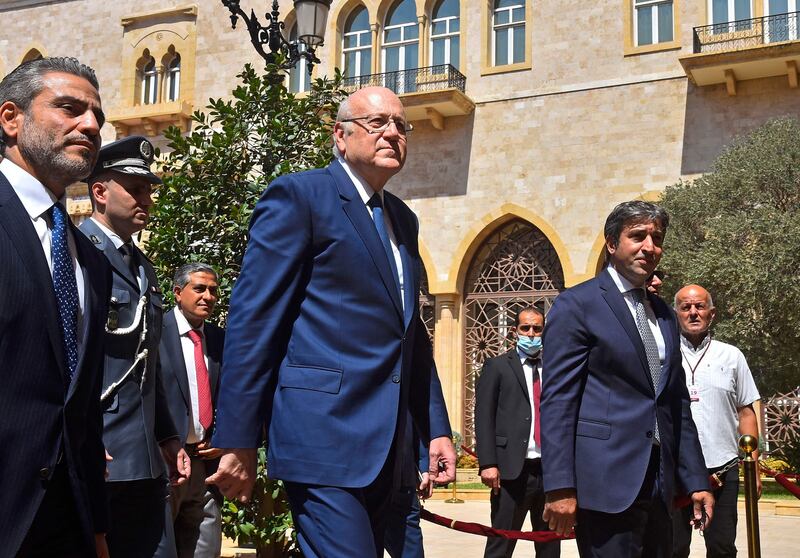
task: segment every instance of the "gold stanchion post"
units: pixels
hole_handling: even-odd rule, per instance
[[[457,497],[457,491],[456,482],[455,479],[452,483],[452,494],[451,498],[445,500],[445,503],[464,503],[464,500]]]
[[[739,440],[739,447],[745,453],[745,457],[743,461],[745,494],[746,520],[748,544],[748,558],[761,558],[759,525],[758,516],[758,499],[756,473],[757,475],[756,462],[752,455],[757,449],[758,445],[758,441],[756,437],[749,435],[742,435]]]
[[[451,498],[445,500],[445,503],[464,503],[464,500],[457,497],[457,488],[456,484],[457,482],[457,478],[452,481],[452,493]],[[456,448],[458,448],[458,440],[454,435],[453,442]]]

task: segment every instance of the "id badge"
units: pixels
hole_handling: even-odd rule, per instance
[[[700,401],[699,390],[697,386],[695,385],[691,385],[688,389],[689,394],[691,403],[692,402],[698,402]]]

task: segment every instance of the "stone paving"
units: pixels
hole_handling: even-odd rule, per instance
[[[763,558],[797,558],[800,554],[800,516],[784,516],[765,512],[760,513],[761,550]],[[423,533],[426,558],[479,558],[483,556],[485,538],[458,532],[427,522],[423,521]],[[463,504],[448,504],[440,500],[426,502],[425,507],[435,513],[455,519],[489,524],[489,501],[468,501]],[[747,557],[745,513],[740,504],[740,518],[737,535],[737,546],[741,557]],[[535,552],[533,542],[518,541],[514,556],[533,557]],[[705,554],[702,537],[693,536],[691,558],[704,558]],[[578,552],[574,541],[564,541],[562,545],[562,558],[578,558]],[[527,520],[523,530],[530,530],[530,524]]]
[[[774,513],[774,505],[762,500],[759,513],[761,541],[761,553],[763,558],[797,558],[800,554],[800,503],[790,500],[778,501],[784,508],[782,512],[794,515],[778,515]],[[482,558],[486,539],[478,536],[462,533],[424,521],[422,525],[426,558]],[[468,501],[462,504],[449,504],[441,500],[430,500],[424,505],[430,511],[449,518],[485,524],[489,524],[489,501]],[[740,499],[737,545],[741,557],[747,557],[745,512]],[[230,541],[224,540],[222,557],[251,557],[255,555],[254,549],[236,549]],[[514,556],[525,557],[534,557],[534,546],[532,542],[518,541]],[[704,558],[705,554],[702,537],[693,536],[691,558]],[[578,558],[578,552],[574,541],[563,541],[561,558]],[[527,519],[523,530],[531,530],[530,523]]]

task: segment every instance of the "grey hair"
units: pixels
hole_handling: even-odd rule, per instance
[[[86,79],[99,92],[99,84],[94,70],[73,57],[48,57],[25,62],[19,65],[0,81],[0,104],[11,101],[24,113],[28,112],[31,102],[44,88],[44,76],[49,73],[66,73]],[[4,152],[6,144],[0,128],[0,155]]]
[[[213,267],[208,264],[200,262],[190,262],[179,267],[176,271],[173,280],[173,286],[183,289],[182,288],[189,283],[190,275],[194,273],[203,272],[213,275],[215,280],[218,280],[218,276]]]
[[[669,223],[669,216],[665,209],[653,203],[639,200],[633,200],[620,203],[614,208],[607,218],[604,227],[604,238],[607,240],[611,239],[613,246],[617,246],[623,229],[626,225],[642,223],[658,222],[665,236]]]
[[[705,290],[706,290],[709,309],[713,309],[715,308],[712,296],[710,292],[708,290],[704,289]],[[673,299],[673,308],[677,310],[678,304],[678,293],[681,291],[679,290],[675,295]]]
[[[346,133],[351,133],[352,127],[352,123],[348,122],[341,122],[344,120],[352,117],[349,96],[340,103],[336,117],[336,123],[343,127]],[[335,138],[332,147],[332,153],[335,158],[343,158],[343,155],[336,144]]]

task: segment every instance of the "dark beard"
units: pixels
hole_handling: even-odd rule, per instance
[[[61,145],[56,147],[55,133],[33,125],[29,119],[25,118],[18,140],[18,148],[23,158],[36,172],[38,176],[52,183],[65,186],[84,179],[90,174],[94,161],[91,153],[86,153],[80,160],[69,158],[63,150],[63,148],[70,138],[65,136]],[[78,138],[73,135],[73,140],[86,139],[82,134]]]

